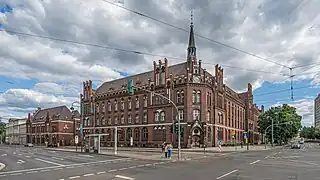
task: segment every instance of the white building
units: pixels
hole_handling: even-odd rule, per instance
[[[7,143],[12,144],[25,144],[26,142],[26,118],[20,119],[10,118],[6,126],[6,129]]]

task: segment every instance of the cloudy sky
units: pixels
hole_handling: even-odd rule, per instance
[[[188,36],[186,32],[136,14],[122,8],[126,8],[139,12],[188,31],[190,23],[190,13],[193,9],[195,29],[196,33],[202,36],[196,36],[196,44],[198,52],[198,59],[202,60],[207,70],[214,73],[214,65],[218,63],[225,69],[225,83],[239,92],[245,91],[248,81],[254,85],[255,103],[269,107],[276,104],[287,103],[294,105],[302,116],[304,125],[313,125],[313,100],[320,89],[318,85],[320,78],[318,74],[320,62],[318,48],[320,44],[320,24],[318,9],[320,1],[316,0],[198,0],[156,0],[140,1],[136,0],[108,1],[116,2],[119,7],[101,0],[0,0],[0,68],[0,117],[4,118],[13,117],[22,117],[39,106],[44,108],[63,104],[70,106],[73,101],[77,100],[82,87],[82,81],[92,79],[95,87],[105,81],[152,69],[152,61],[168,57],[170,65],[185,61]],[[291,100],[289,68],[292,68],[294,93],[294,101]],[[144,55],[118,50],[121,49],[142,52],[152,55]],[[213,42],[216,41],[235,48],[226,47]],[[36,37],[30,35],[55,38],[55,40]],[[65,40],[87,44],[72,43],[58,40]]]

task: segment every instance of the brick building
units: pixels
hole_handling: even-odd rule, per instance
[[[56,107],[45,109],[38,108],[34,113],[29,113],[26,123],[27,129],[27,142],[32,143],[36,145],[45,145],[45,142],[48,142],[49,145],[56,145],[59,143],[60,146],[69,145],[73,145],[74,139],[74,135],[79,135],[80,115],[78,111],[71,112],[65,105]]]
[[[83,83],[83,94],[81,94],[81,103],[83,107],[83,117],[82,121],[85,135],[102,133],[107,135],[101,137],[102,145],[112,146],[114,142],[114,127],[118,127],[118,136],[119,146],[128,146],[132,137],[134,146],[151,147],[157,146],[163,142],[171,142],[177,147],[177,134],[170,134],[170,127],[177,113],[182,125],[183,131],[181,141],[181,147],[188,147],[201,146],[205,143],[208,146],[216,146],[220,140],[225,144],[237,142],[238,143],[243,140],[243,133],[248,126],[249,136],[249,142],[253,142],[258,143],[261,138],[258,132],[257,122],[259,114],[264,111],[262,105],[261,111],[253,102],[252,87],[249,82],[247,91],[239,94],[234,91],[223,83],[224,74],[224,70],[216,64],[215,69],[215,75],[211,74],[202,67],[201,60],[197,60],[193,25],[191,22],[186,62],[169,66],[169,62],[166,58],[153,63],[154,70],[104,83],[94,91],[92,88],[92,80]],[[129,95],[127,91],[127,84],[129,79],[133,81],[135,89],[135,95]],[[178,110],[167,100],[159,96],[152,94],[146,91],[153,91],[162,95],[173,101],[177,105]],[[231,138],[233,133],[235,133],[235,138]]]

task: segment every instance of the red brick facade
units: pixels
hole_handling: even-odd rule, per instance
[[[84,135],[104,133],[109,135],[102,136],[101,141],[102,145],[107,146],[113,146],[114,140],[114,128],[118,127],[118,136],[119,146],[128,146],[132,137],[134,146],[151,147],[159,146],[162,142],[172,142],[176,147],[177,143],[177,134],[170,134],[170,127],[177,113],[181,122],[183,128],[183,132],[181,140],[181,146],[186,147],[201,146],[205,144],[208,146],[216,146],[220,140],[225,144],[240,143],[243,139],[243,132],[247,130],[247,121],[248,119],[249,142],[259,143],[261,137],[258,132],[258,116],[263,110],[263,106],[261,110],[253,103],[252,88],[250,82],[246,92],[240,94],[235,92],[223,83],[224,74],[224,70],[216,64],[215,69],[215,74],[211,75],[209,72],[202,68],[201,60],[197,60],[193,31],[193,25],[191,25],[190,35],[188,48],[187,61],[183,63],[169,66],[169,60],[154,62],[154,69],[151,71],[104,83],[94,91],[92,88],[92,81],[87,81],[83,83],[83,94],[81,94],[81,102],[83,105],[83,117],[82,121],[84,129]],[[128,95],[127,90],[127,83],[129,79],[133,80],[136,93],[133,95]],[[167,100],[161,97],[147,92],[148,91],[153,91],[167,97],[175,103],[178,108],[179,114],[173,105]],[[232,138],[232,132],[235,132],[235,138]]]
[[[35,112],[33,114],[29,113],[28,118],[26,123],[27,129],[27,142],[32,143],[36,145],[45,145],[45,142],[48,142],[48,146],[49,145],[57,146],[59,144],[60,146],[69,145],[74,145],[74,135],[78,135],[79,133],[78,131],[80,123],[79,113],[76,111],[73,116],[72,113],[66,106],[61,106],[52,108],[44,109],[39,109]],[[74,128],[74,121],[76,125]]]

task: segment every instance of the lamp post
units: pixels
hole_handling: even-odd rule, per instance
[[[167,100],[173,105],[176,110],[177,114],[176,115],[176,120],[178,120],[178,160],[182,159],[181,158],[181,126],[180,119],[178,117],[179,111],[175,103],[170,99],[165,96],[162,95],[146,89],[143,90],[145,91],[155,95],[159,96]]]
[[[272,124],[268,126],[265,130],[264,135],[266,137],[267,130],[271,127],[272,129],[272,133],[271,131],[272,135],[271,133],[272,139],[271,138],[272,143],[272,147],[273,145],[274,138],[273,140],[274,136],[274,133],[273,128],[274,130],[274,125],[282,125],[287,124],[292,125],[293,123],[294,122],[290,121],[282,123],[273,124],[273,120],[272,119]],[[266,142],[265,144],[265,150],[266,148]]]
[[[76,121],[74,115],[74,111],[75,113],[74,108],[74,104],[80,104],[81,105],[78,101],[74,101],[73,103],[72,101],[71,108],[70,109],[72,113],[73,127],[73,140],[74,144],[76,147],[76,152],[77,150],[77,143],[75,142],[76,138]]]

